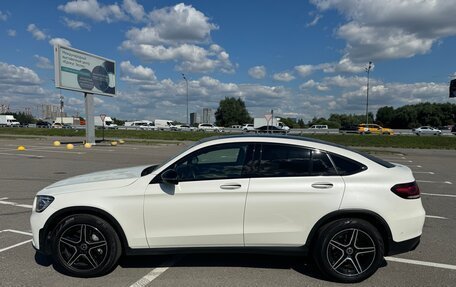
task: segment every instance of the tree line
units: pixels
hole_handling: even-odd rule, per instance
[[[448,103],[431,103],[427,102],[411,105],[407,105],[397,108],[390,106],[386,106],[379,108],[375,116],[371,113],[368,114],[369,119],[369,123],[375,123],[385,127],[400,129],[409,129],[427,125],[435,127],[441,127],[454,125],[456,121],[456,104]],[[331,128],[338,128],[353,125],[358,125],[366,122],[366,118],[365,114],[361,115],[351,114],[331,114],[329,118],[315,118],[308,122],[309,126],[317,124],[324,124]]]
[[[411,105],[407,105],[397,108],[390,106],[386,106],[379,108],[375,116],[373,113],[368,113],[369,123],[375,123],[385,127],[400,129],[414,128],[426,125],[438,127],[454,125],[456,121],[456,104],[449,103],[431,103],[427,102]],[[221,101],[215,115],[217,125],[228,127],[232,125],[240,125],[254,122],[247,110],[244,102],[241,98],[227,97]],[[366,122],[366,114],[332,114],[327,118],[321,117],[319,118],[315,117],[306,123],[301,119],[297,120],[289,118],[280,118],[283,123],[293,128],[305,128],[314,125],[328,125],[329,128],[340,128],[346,126],[358,125]]]

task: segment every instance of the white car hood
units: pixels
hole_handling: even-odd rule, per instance
[[[107,189],[112,188],[120,187],[128,185],[132,183],[141,177],[141,172],[151,165],[143,165],[134,167],[102,171],[86,174],[68,178],[57,182],[47,187],[43,191],[49,192],[54,189],[59,189],[70,191],[68,187],[72,186],[71,191],[75,191],[77,191],[72,188],[78,185],[77,190],[81,190],[107,188]],[[99,183],[103,182],[103,184]]]

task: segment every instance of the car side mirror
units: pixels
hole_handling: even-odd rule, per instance
[[[164,183],[166,183],[176,185],[178,184],[178,176],[177,172],[173,169],[169,169],[162,173],[161,177]]]

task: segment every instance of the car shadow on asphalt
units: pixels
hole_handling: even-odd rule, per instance
[[[314,264],[310,258],[302,256],[269,255],[257,254],[239,254],[215,253],[203,254],[187,254],[182,256],[178,255],[173,256],[181,259],[173,259],[172,255],[162,256],[130,256],[121,258],[119,265],[123,268],[137,268],[176,267],[242,267],[249,268],[272,269],[293,270],[303,275],[322,280],[326,280]],[[170,265],[168,262],[172,262]]]
[[[212,253],[208,254],[202,253],[197,254],[173,255],[164,255],[122,256],[119,261],[120,268],[146,268],[169,267],[237,267],[267,269],[292,270],[305,276],[324,281],[334,282],[322,274],[310,257],[302,256],[270,255],[264,254]],[[46,267],[53,266],[51,258],[36,251],[35,258],[36,263],[42,266]],[[380,268],[388,266],[387,260],[383,260]],[[56,268],[55,271],[68,275],[62,270]]]

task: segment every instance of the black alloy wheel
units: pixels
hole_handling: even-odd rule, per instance
[[[57,227],[52,245],[52,251],[54,263],[63,273],[78,277],[91,277],[103,275],[111,271],[116,264],[121,254],[121,243],[114,229],[104,220],[95,216],[82,214],[68,217],[61,221]]]
[[[366,279],[376,272],[383,260],[384,249],[383,240],[378,231],[374,226],[365,220],[357,219],[341,219],[330,223],[321,228],[319,232],[314,251],[314,258],[319,268],[322,272],[333,280],[340,282],[349,283],[359,282]]]

